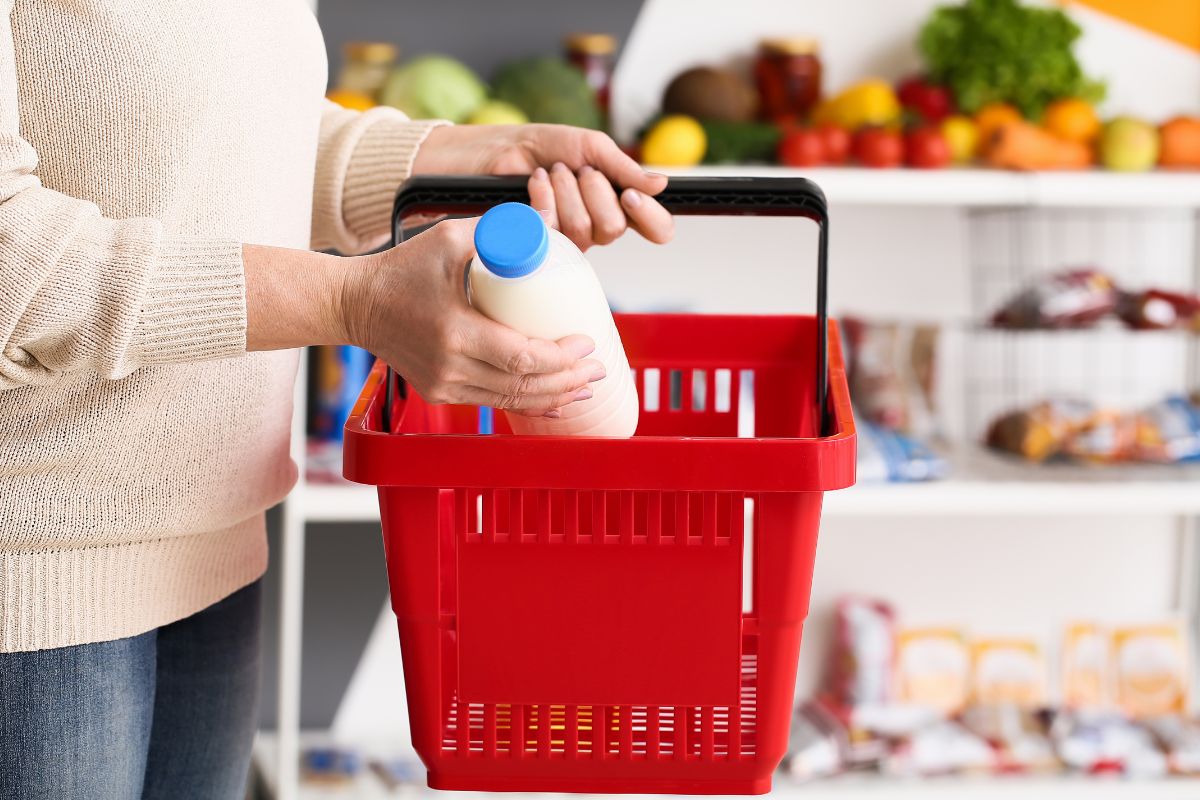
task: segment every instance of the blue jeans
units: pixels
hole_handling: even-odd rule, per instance
[[[32,652],[0,653],[0,798],[7,800],[135,800],[139,798],[184,798],[199,800],[240,800],[244,795],[257,714],[260,668],[261,582],[256,582],[191,617],[132,638]]]

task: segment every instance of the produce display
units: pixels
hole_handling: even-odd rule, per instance
[[[976,164],[992,168],[1024,171],[1102,169],[1131,172],[1155,169],[1200,169],[1200,116],[1179,116],[1160,125],[1123,115],[1103,121],[1095,105],[1105,97],[1105,85],[1084,73],[1073,51],[1082,31],[1062,9],[1015,0],[968,0],[936,8],[924,23],[915,42],[925,70],[894,82],[870,76],[844,87],[821,87],[822,67],[815,40],[794,37],[763,40],[752,68],[736,69],[717,64],[695,65],[670,80],[661,102],[661,115],[693,117],[708,132],[708,147],[700,153],[672,146],[652,118],[641,131],[643,163],[677,167],[695,164],[772,163],[798,168],[852,164],[864,167],[935,169]],[[657,146],[646,151],[644,141],[655,132]],[[675,157],[659,161],[664,151]],[[679,153],[692,153],[686,162]]]
[[[1109,626],[1091,620],[1067,623],[1060,639],[1058,681],[1051,681],[1050,667],[1040,642],[1030,637],[977,638],[956,627],[905,627],[893,607],[883,599],[848,597],[838,601],[834,610],[833,645],[824,688],[797,710],[783,769],[797,779],[810,780],[852,771],[873,770],[892,777],[933,776],[957,773],[1006,774],[1065,772],[1147,778],[1200,773],[1200,723],[1188,716],[1188,633],[1183,624],[1172,619],[1149,625]],[[1050,686],[1058,685],[1057,697],[1051,697]]]

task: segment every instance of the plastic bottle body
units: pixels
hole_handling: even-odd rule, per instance
[[[546,260],[532,272],[518,277],[503,277],[494,273],[477,257],[473,259],[468,272],[472,306],[490,318],[531,337],[555,340],[574,333],[590,336],[597,346],[591,357],[603,363],[607,377],[590,385],[594,394],[590,400],[574,402],[561,409],[561,417],[554,419],[507,414],[513,433],[626,437],[633,436],[638,420],[638,398],[626,355],[600,283],[583,254],[564,235],[550,229]]]

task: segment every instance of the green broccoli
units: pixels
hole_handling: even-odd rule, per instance
[[[580,71],[560,59],[547,57],[516,61],[502,67],[493,80],[493,98],[511,103],[521,109],[532,122],[555,123],[597,129],[602,128],[602,119],[594,92]]]

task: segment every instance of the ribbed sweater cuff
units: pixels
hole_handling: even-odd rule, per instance
[[[413,121],[391,114],[378,116],[363,132],[355,147],[345,174],[342,202],[342,213],[345,227],[353,238],[362,245],[371,246],[389,234],[393,205],[398,187],[411,173],[418,149],[432,130],[448,123],[436,120]]]
[[[246,319],[245,280],[241,243],[222,240],[166,239],[160,247],[143,301],[131,348],[140,363],[174,363],[214,359],[244,354],[246,344]]]

